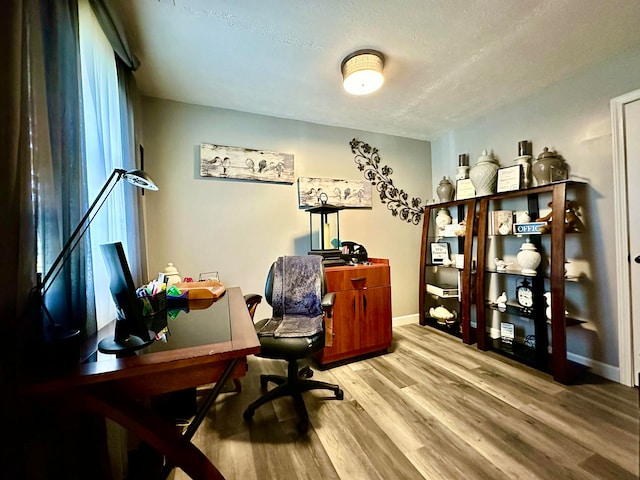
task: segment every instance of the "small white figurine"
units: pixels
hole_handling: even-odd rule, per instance
[[[507,297],[506,292],[503,291],[500,296],[497,297],[495,302],[497,305],[499,309],[506,309],[506,307]]]
[[[516,214],[516,223],[527,223],[531,221],[531,218],[528,211],[521,211]]]
[[[513,263],[507,263],[503,260],[495,257],[494,262],[496,266],[496,270],[499,272],[505,272],[507,267]]]
[[[545,310],[545,313],[548,320],[551,320],[552,316],[551,301],[551,292],[545,292],[544,295],[546,302],[547,306]]]

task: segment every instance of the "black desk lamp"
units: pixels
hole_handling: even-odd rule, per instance
[[[130,183],[140,188],[157,191],[158,187],[144,171],[136,169],[127,171],[122,169],[115,169],[112,173],[79,223],[63,247],[60,253],[53,263],[50,269],[44,277],[38,272],[38,282],[36,294],[41,308],[46,314],[53,329],[54,340],[62,340],[77,336],[80,332],[77,330],[69,330],[55,323],[44,303],[44,296],[59,273],[100,209],[107,199],[116,185],[121,179],[125,179]]]

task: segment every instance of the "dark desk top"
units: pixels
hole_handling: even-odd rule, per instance
[[[160,340],[132,356],[119,358],[114,355],[94,353],[83,363],[62,374],[27,384],[25,390],[31,393],[64,390],[75,387],[107,382],[132,381],[136,377],[162,374],[166,376],[174,372],[187,374],[191,370],[211,368],[222,362],[260,352],[260,345],[240,288],[233,287],[227,289],[225,295],[206,309],[180,312],[175,319],[167,319],[169,333],[166,342]],[[107,333],[100,333],[102,338]]]

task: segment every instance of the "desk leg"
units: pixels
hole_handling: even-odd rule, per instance
[[[208,394],[199,410],[197,411],[195,416],[181,437],[183,442],[192,446],[190,442],[206,415],[208,411],[217,398],[223,387],[230,377],[240,360],[239,358],[233,358],[225,368],[222,374],[213,387],[210,393]],[[165,479],[176,465],[172,460],[168,458],[162,470],[160,477]]]
[[[166,461],[181,468],[193,480],[208,479],[224,480],[223,476],[205,455],[192,443],[177,432],[174,426],[142,405],[137,401],[119,392],[113,392],[99,386],[81,388],[71,392],[70,398],[80,402],[82,407],[104,417],[109,418],[135,434],[166,456]]]

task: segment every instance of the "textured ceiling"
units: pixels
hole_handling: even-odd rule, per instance
[[[631,49],[640,50],[640,1],[636,0],[228,0],[114,0],[115,6],[124,24],[132,50],[142,62],[136,76],[139,88],[144,95],[203,105],[427,140],[435,139],[441,133],[537,91],[588,66]],[[360,48],[374,48],[386,54],[385,83],[380,91],[364,97],[352,97],[341,88],[340,62],[347,54]]]

